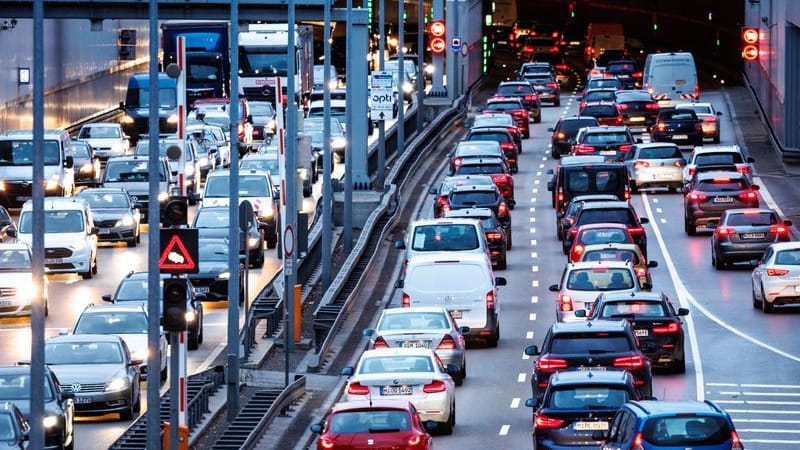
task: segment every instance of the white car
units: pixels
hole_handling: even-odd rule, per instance
[[[406,263],[416,255],[436,253],[441,254],[460,254],[465,252],[481,254],[489,256],[488,246],[485,239],[485,232],[479,220],[466,218],[441,218],[439,219],[425,219],[412,222],[404,240],[395,240],[395,248],[405,250],[405,259]]]
[[[752,273],[752,300],[754,308],[761,308],[764,313],[770,313],[775,311],[775,306],[780,306],[794,304],[800,304],[800,242],[786,242],[772,244],[765,252],[761,260]]]
[[[690,182],[695,172],[695,168],[699,165],[735,165],[738,172],[745,174],[752,181],[753,168],[752,165],[755,161],[752,157],[745,156],[741,149],[738,145],[716,145],[712,146],[699,146],[694,148],[688,162],[683,170],[683,181],[685,185]]]
[[[422,421],[433,421],[438,422],[437,430],[450,434],[455,423],[455,383],[451,375],[456,376],[461,369],[454,365],[445,366],[432,349],[406,348],[368,350],[363,353],[356,367],[345,367],[341,374],[349,377],[342,401],[368,400],[372,398],[409,400],[418,411]]]
[[[12,243],[0,243],[0,307],[0,317],[9,317],[30,316],[32,300],[37,288],[41,288],[44,299],[46,317],[49,311],[48,292],[48,281],[46,276],[40,283],[33,283],[31,263],[32,259],[30,249],[26,244],[19,242]]]
[[[122,156],[129,153],[130,139],[123,131],[121,124],[117,123],[90,123],[82,126],[76,138],[85,141],[93,148],[95,153],[101,160],[105,160],[112,156]]]
[[[588,310],[599,294],[605,292],[639,292],[643,290],[638,277],[631,263],[624,261],[594,261],[588,262],[567,263],[562,274],[560,283],[549,286],[549,291],[557,293],[556,304],[556,312],[557,322],[574,322],[586,320],[585,318],[575,316],[575,310],[582,309]]]

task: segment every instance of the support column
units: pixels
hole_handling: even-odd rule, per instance
[[[456,7],[455,0],[446,0],[446,7],[445,19],[446,31],[446,41],[448,45],[446,52],[447,88],[447,92],[448,100],[452,103],[458,95],[457,61],[461,54],[450,50],[449,45],[452,41],[453,37],[459,36],[458,31],[458,18],[456,14]]]
[[[440,54],[433,54],[432,61],[434,67],[434,71],[430,96],[437,97],[443,97],[447,95],[447,91],[444,86],[444,55]],[[432,5],[432,21],[438,21],[444,20],[444,7],[443,0],[433,0]],[[451,29],[450,25],[446,23],[446,35],[447,39],[445,52],[449,52]],[[448,75],[448,81],[450,80]]]
[[[348,53],[353,55],[350,71],[347,76],[348,81],[347,85],[352,117],[352,122],[347,130],[350,135],[350,147],[346,150],[351,154],[349,171],[353,177],[346,182],[351,182],[354,189],[359,190],[369,189],[371,183],[369,175],[367,162],[368,154],[368,85],[367,78],[368,66],[366,58],[368,51],[368,17],[367,10],[362,8],[353,8],[352,13],[352,35],[348,37]]]

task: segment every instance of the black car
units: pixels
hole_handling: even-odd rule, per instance
[[[620,200],[626,201],[630,199],[630,187],[628,171],[623,163],[607,163],[604,156],[596,155],[564,157],[553,173],[553,179],[548,182],[548,188],[553,194],[553,205],[557,212],[565,212],[566,205],[576,196],[594,194],[613,194]]]
[[[531,382],[533,397],[542,400],[551,375],[556,372],[571,369],[587,370],[594,367],[610,369],[622,369],[632,373],[634,380],[634,384],[642,396],[652,396],[652,378],[650,361],[639,349],[633,329],[626,320],[616,321],[590,321],[552,324],[544,339],[541,350],[535,345],[525,347],[525,355],[538,356],[533,366]]]
[[[0,403],[0,445],[4,448],[21,450],[26,449],[26,443],[29,439],[30,425],[20,410],[11,402]]]
[[[499,84],[495,93],[495,97],[505,97],[518,98],[522,100],[525,107],[532,118],[534,123],[540,123],[542,119],[541,112],[541,103],[538,95],[532,85],[526,81],[507,81]]]
[[[572,149],[573,155],[586,155],[597,154],[603,156],[606,161],[621,161],[624,157],[626,152],[631,150],[636,141],[628,127],[622,126],[601,126],[583,128],[577,133]]]
[[[112,303],[121,303],[133,302],[146,306],[149,299],[148,292],[148,272],[130,272],[120,281],[114,294],[103,294],[101,300]],[[186,319],[188,324],[187,343],[189,350],[196,350],[203,341],[203,329],[204,319],[203,308],[200,298],[193,288],[188,290],[187,295]],[[168,274],[160,274],[161,286],[165,278],[169,278]],[[159,298],[163,297],[163,289],[159,286]],[[159,305],[163,307],[163,302],[159,300]]]
[[[488,208],[464,208],[449,211],[445,213],[445,217],[450,218],[473,218],[481,221],[483,227],[492,265],[499,270],[507,269],[507,257],[508,241],[505,229],[492,210]]]
[[[623,124],[632,129],[636,129],[645,132],[656,122],[660,109],[658,102],[654,100],[651,94],[647,91],[632,90],[617,93],[616,98],[616,105],[622,117]]]
[[[540,101],[552,103],[556,107],[560,106],[560,84],[553,75],[549,74],[533,73],[535,74],[524,74],[522,79],[532,84],[540,99]]]
[[[498,142],[502,150],[511,169],[514,173],[518,172],[518,148],[513,136],[505,127],[482,127],[480,128],[472,128],[467,134],[464,140],[468,142],[479,141],[493,141]]]
[[[724,211],[719,222],[713,233],[711,243],[711,261],[715,268],[719,270],[724,269],[729,263],[756,260],[760,259],[769,246],[774,243],[791,241],[789,229],[792,225],[791,220],[782,220],[776,211],[768,208],[753,209],[733,209]]]
[[[433,205],[433,214],[434,218],[442,217],[444,212],[450,210],[449,201],[449,195],[455,186],[464,185],[476,185],[488,188],[496,188],[490,175],[457,175],[444,178],[439,188],[433,187],[429,188],[429,194],[436,196]]]
[[[629,372],[622,370],[589,370],[558,371],[551,377],[541,402],[534,399],[526,400],[526,406],[535,408],[533,416],[533,433],[534,448],[538,450],[571,448],[575,446],[597,447],[600,443],[592,437],[594,432],[607,430],[614,415],[627,401],[644,399],[636,388],[634,378]]]
[[[198,294],[202,295],[201,299],[209,301],[229,300],[228,281],[231,276],[238,276],[240,289],[237,299],[241,304],[244,300],[244,287],[243,266],[239,265],[237,273],[233,274],[229,267],[229,247],[226,239],[205,239],[199,242],[199,273],[189,274],[188,277]]]
[[[74,448],[74,432],[73,423],[75,412],[73,393],[62,392],[61,386],[55,374],[45,365],[44,370],[45,385],[44,389],[45,431],[45,449],[69,449]],[[25,365],[7,366],[0,367],[0,402],[12,402],[25,417],[30,413],[31,381],[31,366]]]
[[[511,217],[509,209],[503,197],[495,186],[463,185],[465,186],[455,186],[451,191],[448,199],[448,203],[450,210],[469,208],[488,208],[492,210],[506,232],[507,249],[510,249],[512,244],[511,223]]]
[[[93,149],[86,141],[74,140],[71,144],[73,160],[74,182],[76,186],[96,186],[100,184],[101,178],[101,164],[99,156],[96,155]]]
[[[625,225],[634,241],[639,247],[646,258],[647,256],[647,236],[643,225],[649,223],[649,219],[645,217],[639,217],[634,208],[628,201],[615,201],[609,202],[599,201],[584,204],[576,217],[575,222],[564,236],[564,247],[568,249],[572,247],[572,242],[578,230],[581,226],[589,224],[610,223],[616,223]]]
[[[248,105],[253,127],[252,135],[254,141],[263,141],[269,135],[271,135],[275,132],[271,125],[274,121],[276,115],[271,103],[267,101],[248,101]]]
[[[618,91],[616,88],[593,88],[585,91],[579,104],[579,107],[583,106],[585,103],[592,102],[603,101],[614,102],[616,98]]]
[[[623,121],[622,117],[614,102],[610,101],[589,101],[580,103],[579,115],[595,117],[601,126],[617,126],[622,125]]]
[[[677,144],[703,146],[703,131],[701,122],[693,110],[685,109],[669,109],[667,110],[660,110],[656,122],[651,128],[651,134],[653,141],[662,142],[673,142]]]
[[[606,67],[606,72],[615,76],[622,83],[622,88],[627,90],[634,89],[638,89],[642,88],[643,73],[637,70],[637,66],[635,61],[628,59],[622,60],[611,60]]]
[[[140,241],[140,232],[139,228],[141,217],[139,210],[140,204],[131,202],[129,195],[125,190],[118,188],[92,188],[83,190],[76,195],[77,198],[84,199],[91,207],[94,223],[98,230],[98,242],[117,242],[122,241],[126,243],[128,247],[135,247]]]
[[[586,127],[595,127],[600,125],[595,117],[585,116],[574,116],[572,117],[561,117],[553,128],[548,128],[548,131],[552,133],[551,138],[551,156],[555,159],[560,159],[561,155],[566,155],[570,153],[573,145],[570,141],[574,139],[580,129]]]
[[[755,208],[759,207],[758,185],[751,184],[747,175],[737,172],[712,172],[697,173],[685,189],[684,202],[684,224],[685,232],[690,236],[696,235],[698,226],[713,226],[718,222],[724,211],[731,209],[746,208]]]
[[[201,241],[226,240],[229,236],[229,208],[220,206],[212,207],[207,206],[199,209],[190,227],[198,229],[198,236]],[[246,255],[249,250],[249,261],[251,266],[257,268],[263,267],[265,259],[265,246],[264,232],[259,226],[256,216],[253,214],[248,218],[247,233],[240,233],[240,254]]]
[[[576,311],[576,317],[586,317],[590,320],[614,320],[625,319],[629,321],[642,351],[649,359],[653,367],[665,368],[674,373],[685,373],[685,351],[683,323],[681,317],[690,314],[687,308],[675,308],[669,298],[663,293],[640,292],[634,293],[616,293],[610,292],[600,294],[591,307],[589,311],[583,310]]]
[[[560,241],[564,239],[564,235],[574,223],[578,214],[582,208],[583,204],[598,201],[614,201],[619,200],[614,194],[590,194],[588,195],[582,195],[574,197],[567,206],[565,212],[557,212],[556,216],[557,236],[558,240]]]

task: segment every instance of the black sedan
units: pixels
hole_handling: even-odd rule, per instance
[[[202,295],[201,299],[209,301],[229,300],[228,281],[231,276],[238,276],[240,290],[238,294],[238,300],[241,304],[244,300],[243,266],[239,265],[238,274],[232,274],[229,268],[229,247],[226,239],[204,239],[199,242],[199,272],[195,274],[189,274],[188,277],[198,294]]]
[[[564,117],[560,118],[554,127],[547,130],[552,133],[551,138],[551,156],[555,159],[559,159],[563,155],[568,155],[572,149],[572,143],[581,128],[588,127],[594,127],[599,126],[599,122],[595,117],[587,116],[575,116],[573,117]]]
[[[223,240],[229,238],[229,211],[228,207],[202,207],[198,211],[192,224],[192,228],[198,228],[199,239],[204,240],[208,239],[212,240],[216,239]],[[249,252],[249,262],[251,266],[259,268],[263,266],[265,259],[265,241],[263,231],[259,228],[259,224],[254,213],[248,220],[246,235],[242,235],[240,243],[240,254],[245,255]]]
[[[703,131],[701,122],[693,110],[683,109],[660,110],[655,124],[651,128],[651,134],[653,141],[662,142],[673,142],[680,145],[690,145],[703,146]]]
[[[91,146],[86,141],[72,141],[71,144],[74,163],[74,182],[76,186],[96,186],[100,184],[101,176],[101,165],[99,156],[97,156]]]
[[[138,204],[131,202],[128,194],[125,190],[118,188],[92,188],[85,189],[78,193],[77,197],[86,200],[92,210],[94,223],[99,230],[97,235],[100,242],[115,242],[124,241],[130,247],[135,247],[140,241],[140,232],[139,228],[141,217]]]
[[[776,211],[768,208],[746,208],[744,209],[731,209],[723,212],[719,222],[713,233],[711,243],[711,257],[712,265],[719,270],[725,268],[729,263],[759,260],[770,245],[780,242],[787,242],[791,240],[790,231],[792,224],[791,220],[782,220]]]

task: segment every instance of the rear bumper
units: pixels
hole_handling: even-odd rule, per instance
[[[763,255],[765,251],[773,242],[744,243],[722,242],[717,242],[715,246],[715,251],[717,256],[730,260],[745,261],[755,259],[760,259]]]

